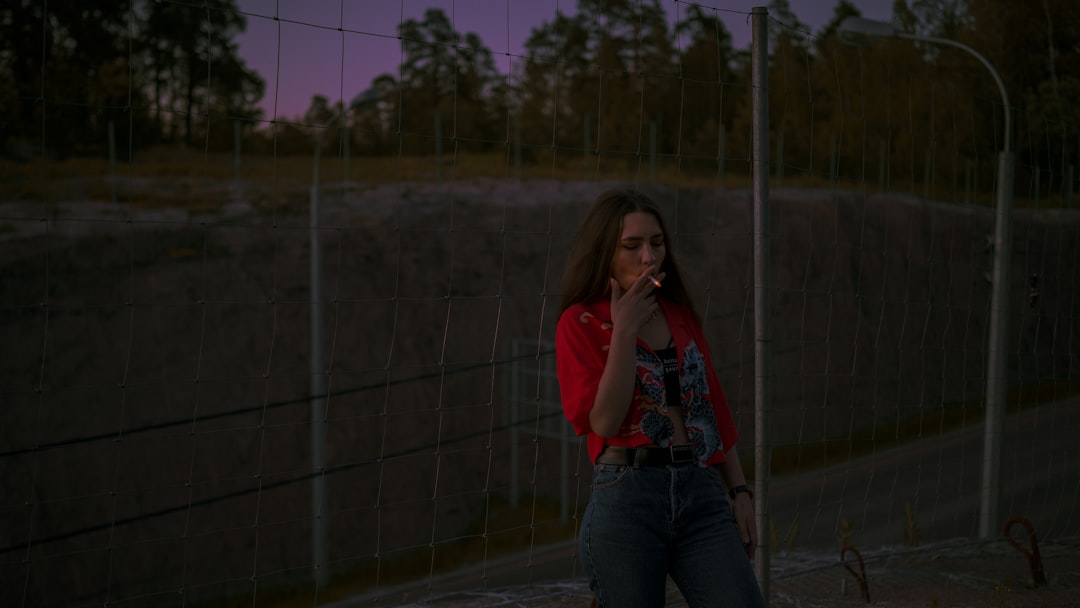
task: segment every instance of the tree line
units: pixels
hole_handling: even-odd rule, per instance
[[[738,49],[716,11],[686,2],[674,25],[658,0],[578,0],[574,13],[559,13],[534,28],[508,74],[499,73],[491,51],[475,33],[459,33],[443,10],[431,9],[398,25],[404,57],[397,74],[382,74],[348,108],[317,95],[302,117],[268,119],[258,107],[266,85],[238,56],[235,38],[247,25],[234,0],[173,1],[107,0],[85,3],[19,0],[0,11],[0,87],[16,93],[0,98],[0,142],[46,147],[37,153],[58,156],[100,154],[106,122],[114,125],[121,152],[168,144],[228,151],[234,144],[234,125],[242,125],[245,153],[310,154],[316,140],[341,147],[340,132],[321,132],[341,112],[352,154],[432,155],[440,146],[459,154],[513,151],[526,162],[596,155],[635,162],[646,152],[696,171],[743,170],[750,148],[750,49]],[[859,49],[842,43],[836,31],[842,20],[861,13],[849,0],[837,0],[831,20],[817,33],[801,23],[787,0],[769,1],[770,129],[779,172],[827,175],[888,174],[890,179],[919,181],[933,171],[936,180],[992,183],[993,153],[1002,141],[1002,112],[995,83],[975,59],[959,51],[907,40],[889,40]],[[914,35],[953,39],[981,52],[1001,75],[1012,101],[1018,161],[1064,180],[1080,155],[1080,107],[1071,102],[1080,94],[1080,6],[1073,0],[1046,0],[1022,5],[1011,0],[894,0],[894,25]]]
[[[0,97],[0,142],[10,153],[13,148],[38,149],[35,153],[55,157],[103,153],[107,124],[113,123],[119,151],[144,148],[158,144],[204,145],[207,122],[217,119],[252,120],[260,117],[257,107],[266,83],[240,59],[235,38],[247,25],[233,0],[215,0],[206,2],[99,0],[92,2],[13,0],[0,9],[0,89],[11,92]]]

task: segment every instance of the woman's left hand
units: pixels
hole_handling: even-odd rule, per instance
[[[732,506],[734,519],[742,541],[749,558],[753,560],[758,543],[758,534],[753,503],[749,493],[737,493]]]

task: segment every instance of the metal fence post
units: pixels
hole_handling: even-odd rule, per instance
[[[753,245],[754,261],[755,405],[755,517],[760,539],[755,558],[755,573],[767,606],[769,602],[770,547],[766,540],[769,523],[768,507],[769,503],[768,489],[770,472],[770,456],[768,430],[768,413],[771,403],[771,340],[769,294],[770,286],[769,239],[769,147],[768,50],[768,10],[764,7],[754,7],[752,11],[753,31],[753,91],[754,241]]]

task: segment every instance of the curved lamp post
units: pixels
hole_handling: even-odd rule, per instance
[[[981,538],[990,538],[1000,528],[997,519],[997,502],[999,491],[1000,451],[1006,391],[1007,331],[1008,312],[1007,299],[1011,242],[1011,214],[1013,194],[1014,160],[1011,148],[1011,112],[1007,91],[998,73],[983,56],[968,46],[949,39],[912,35],[898,30],[890,23],[850,16],[839,25],[840,40],[853,44],[859,44],[872,37],[894,37],[956,47],[972,55],[988,69],[1000,90],[1004,113],[1004,146],[999,155],[998,178],[996,197],[996,219],[986,378],[984,444],[979,532]]]

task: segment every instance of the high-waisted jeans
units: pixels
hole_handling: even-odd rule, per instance
[[[665,605],[666,581],[669,574],[691,608],[748,607],[764,606],[751,563],[742,544],[718,469],[690,464],[644,467],[598,464],[594,467],[591,498],[582,523],[580,546],[584,568],[599,608],[657,608]]]

